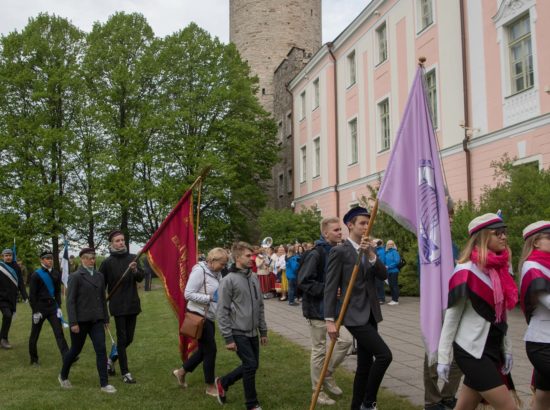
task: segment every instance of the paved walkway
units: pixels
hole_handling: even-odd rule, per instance
[[[382,305],[382,313],[384,318],[379,327],[380,332],[393,353],[393,361],[386,374],[382,386],[410,400],[415,405],[424,405],[423,370],[424,349],[421,339],[419,321],[419,298],[411,297],[402,297],[398,306]],[[276,299],[270,299],[265,302],[268,328],[309,350],[310,346],[309,328],[302,314],[301,306],[292,307],[286,302],[282,302]],[[526,328],[526,323],[520,310],[516,309],[509,317],[509,332],[513,342],[514,364],[512,372],[518,393],[524,404],[528,404],[530,393],[529,386],[532,368],[526,356],[523,339],[523,334]],[[351,371],[355,370],[355,356],[349,356],[344,363],[345,367]]]

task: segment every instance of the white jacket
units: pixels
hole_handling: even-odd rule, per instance
[[[218,289],[221,278],[221,273],[217,273],[210,271],[206,262],[200,262],[192,268],[185,290],[184,296],[187,301],[187,309],[204,316],[206,306],[210,305],[207,315],[208,319],[215,321],[217,307],[217,303],[212,300],[214,294]]]
[[[454,341],[462,348],[477,359],[481,358],[489,332],[491,324],[476,312],[468,298],[462,298],[446,311],[438,349],[438,364],[451,364],[453,357],[452,345]],[[455,272],[465,269],[470,270],[492,288],[492,284],[490,278],[479,270],[475,264],[468,262],[468,263],[457,265]],[[512,346],[511,341],[506,334],[503,341],[503,352],[512,354]]]
[[[524,340],[529,342],[546,343],[550,343],[550,294],[547,292],[540,292],[538,296],[538,304],[533,313],[530,320],[529,325],[524,337]],[[533,261],[526,261],[522,267],[522,280],[527,272],[531,269],[537,269],[550,278],[550,270],[538,263]]]

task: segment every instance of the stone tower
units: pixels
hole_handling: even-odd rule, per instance
[[[292,48],[297,47],[304,50],[308,56],[314,53],[321,47],[321,0],[230,0],[230,41],[234,43],[239,51],[243,60],[247,60],[253,73],[259,77],[259,93],[258,97],[262,105],[268,112],[273,113],[274,87],[273,83],[274,71],[281,63]]]

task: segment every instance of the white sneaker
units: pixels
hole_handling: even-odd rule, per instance
[[[329,397],[325,392],[321,391],[319,394],[317,402],[317,404],[322,405],[333,405],[337,402],[336,401]]]
[[[115,387],[111,385],[108,385],[101,387],[101,391],[107,393],[116,393],[117,391]]]
[[[399,305],[399,302],[395,301],[394,302],[393,300],[389,302],[388,305],[393,306]]]
[[[343,393],[342,389],[337,385],[333,377],[326,377],[324,380],[324,385],[325,389],[329,391],[332,395],[339,396],[343,394]]]
[[[73,387],[72,386],[71,382],[67,379],[63,380],[61,377],[61,375],[58,375],[58,380],[60,384],[61,387],[65,389],[69,389]]]

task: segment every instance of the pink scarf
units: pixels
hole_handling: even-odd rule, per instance
[[[482,271],[490,277],[493,289],[496,319],[496,323],[502,322],[506,310],[510,310],[514,308],[518,301],[518,292],[517,287],[513,278],[509,272],[509,254],[508,249],[498,254],[488,250],[487,262]],[[470,257],[471,261],[479,267],[479,252],[475,246]]]
[[[526,260],[531,261],[537,262],[538,263],[549,269],[550,269],[550,253],[538,250],[539,249],[534,249],[527,258]]]

